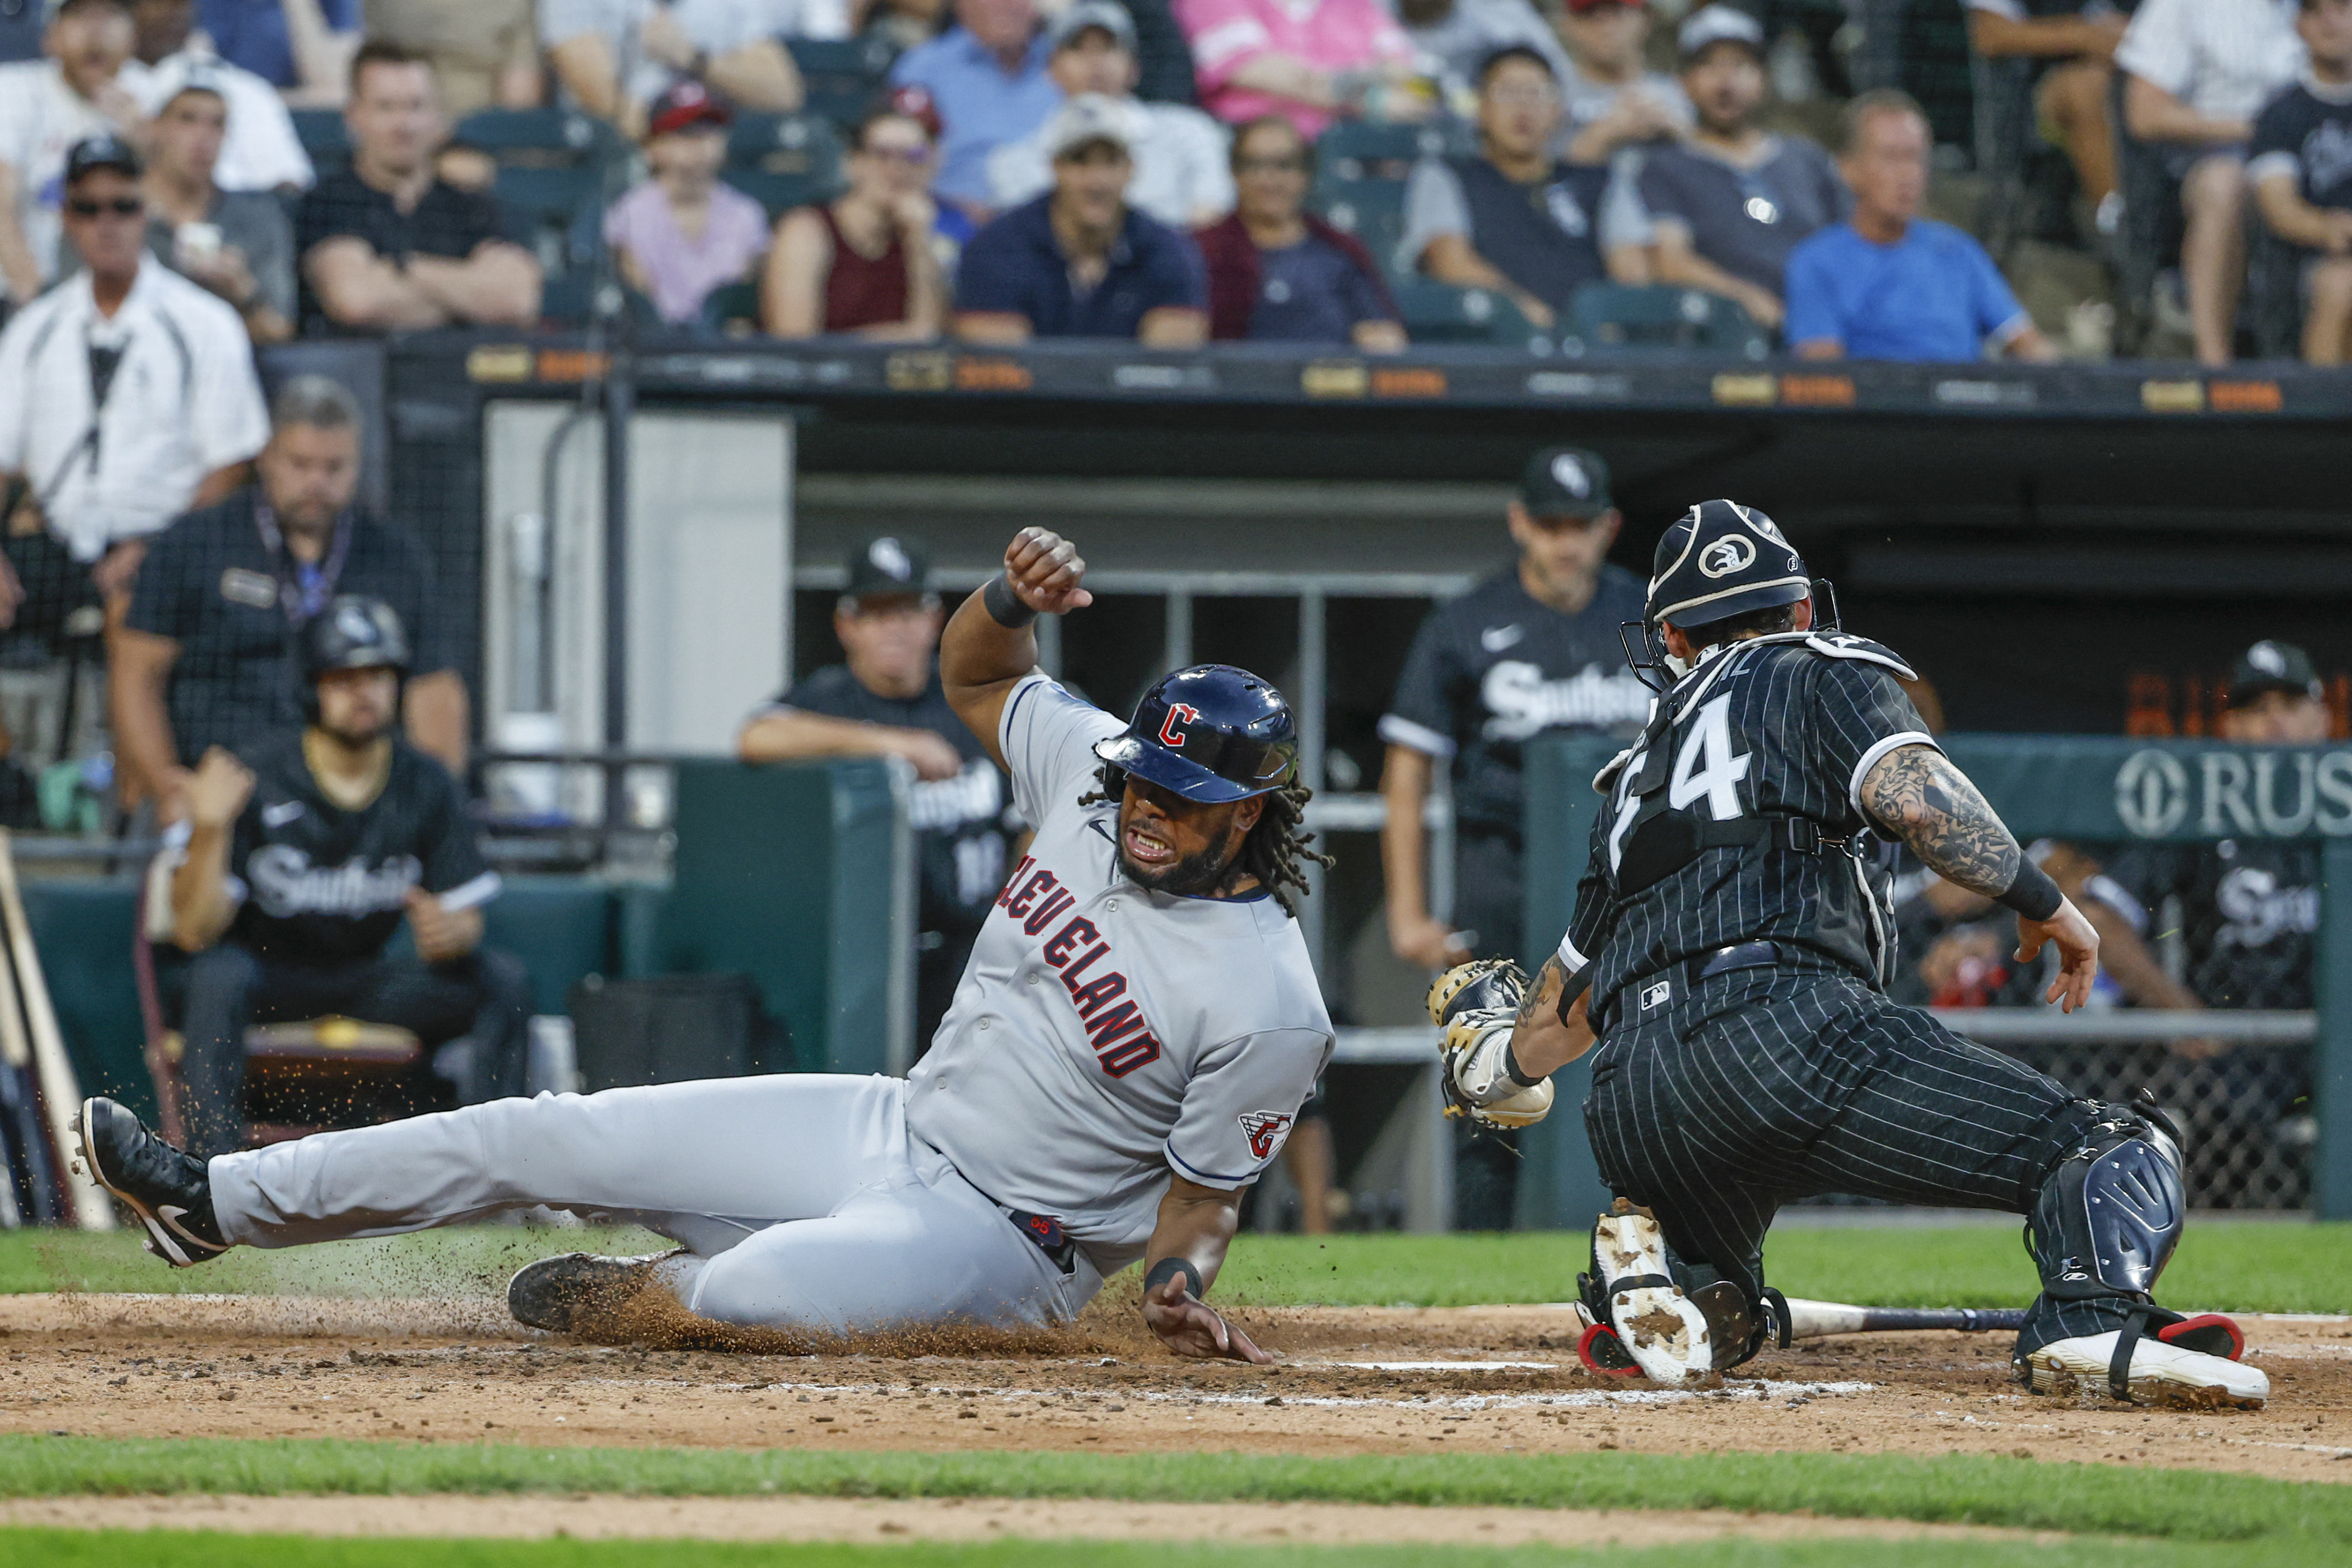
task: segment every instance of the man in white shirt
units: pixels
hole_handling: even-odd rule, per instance
[[[1129,205],[1179,232],[1209,226],[1231,212],[1236,196],[1227,158],[1226,132],[1213,119],[1191,106],[1144,102],[1134,96],[1139,76],[1137,37],[1129,13],[1114,0],[1076,0],[1051,24],[1048,73],[1067,98],[1098,93],[1115,103],[1129,122],[1133,173],[1126,193]],[[986,163],[992,206],[1007,211],[1041,195],[1055,184],[1047,144],[1050,122],[1030,135],[996,149]]]
[[[0,66],[0,283],[19,305],[32,300],[57,273],[67,150],[84,138],[110,129],[130,131],[141,118],[139,106],[119,77],[132,50],[133,28],[121,0],[61,0],[44,35],[45,59]]]
[[[2147,0],[2136,14],[2115,54],[2116,66],[2126,73],[2124,125],[2132,137],[2164,147],[2168,169],[2180,179],[2186,229],[2182,249],[2182,268],[2198,358],[2208,366],[2229,363],[2245,264],[2244,232],[2250,192],[2244,160],[2254,116],[2268,100],[2293,83],[2305,58],[2289,0]]]
[[[212,175],[215,185],[224,192],[306,190],[315,179],[313,168],[301,145],[284,99],[262,76],[221,58],[207,38],[194,33],[195,0],[131,0],[135,58],[123,71],[123,83],[139,103],[142,118],[151,118],[189,85],[203,85],[220,96],[227,110],[225,140]]]
[[[214,504],[236,486],[270,432],[245,328],[233,307],[148,256],[140,160],[128,143],[110,133],[80,141],[69,151],[65,175],[65,232],[87,269],[18,311],[0,334],[0,490],[7,497],[6,568],[0,571],[0,623],[54,635],[66,616],[98,595],[116,616],[151,535],[184,510]]]

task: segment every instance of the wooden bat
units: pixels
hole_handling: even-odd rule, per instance
[[[1904,1308],[1866,1307],[1789,1298],[1790,1341],[1856,1333],[1931,1330],[1973,1331],[2018,1331],[2026,1317],[2026,1309]]]
[[[112,1230],[116,1225],[111,1201],[88,1174],[77,1173],[70,1156],[78,1142],[71,1124],[81,1110],[81,1092],[57,1020],[21,899],[14,863],[13,840],[5,829],[0,829],[0,920],[5,921],[7,948],[29,1037],[49,1146],[66,1189],[72,1219],[80,1230]],[[0,1009],[9,1019],[16,1016],[14,1006]],[[5,1037],[6,1025],[0,1022],[0,1037]]]
[[[43,1125],[34,1076],[32,1054],[6,963],[0,962],[0,1132],[5,1132],[9,1203],[0,1219],[9,1229],[24,1224],[52,1225],[58,1219],[59,1197],[51,1150]]]

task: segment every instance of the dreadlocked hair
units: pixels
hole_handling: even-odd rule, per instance
[[[1265,794],[1265,808],[1244,839],[1229,868],[1255,879],[1273,897],[1285,914],[1296,919],[1297,911],[1289,888],[1303,894],[1310,889],[1304,864],[1309,862],[1328,868],[1335,864],[1333,858],[1309,847],[1315,835],[1303,829],[1304,811],[1314,791],[1295,781]],[[1097,791],[1078,797],[1079,806],[1118,802],[1123,796],[1127,773],[1105,762],[1097,767]]]

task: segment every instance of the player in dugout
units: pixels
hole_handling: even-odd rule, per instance
[[[482,946],[483,908],[499,890],[500,878],[484,865],[457,785],[445,769],[398,732],[401,689],[411,658],[398,615],[383,600],[340,595],[305,624],[299,637],[310,722],[261,740],[242,758],[216,745],[207,750],[186,786],[188,816],[166,838],[181,854],[170,884],[174,943],[194,954],[186,973],[183,1059],[191,1152],[204,1158],[243,1147],[247,1026],[336,1014],[412,1030],[429,1049],[469,1036],[470,1049],[446,1063],[458,1105],[521,1093],[531,992],[529,975],[515,958]],[[386,951],[404,919],[415,941],[414,956]],[[447,1091],[420,1075],[415,1098],[428,1105]]]
[[[1309,861],[1294,721],[1280,693],[1250,673],[1218,664],[1181,669],[1154,684],[1128,724],[1083,702],[1038,670],[1034,619],[1091,604],[1076,548],[1045,530],[1027,527],[1007,547],[1003,571],[960,605],[940,644],[947,700],[1013,779],[1015,803],[1037,833],[995,903],[938,1038],[907,1078],[795,1073],[507,1100],[202,1160],[166,1145],[112,1100],[84,1102],[79,1156],[90,1173],[139,1214],[156,1252],[184,1267],[241,1244],[270,1247],[465,1223],[537,1205],[637,1221],[681,1244],[668,1254],[632,1260],[572,1254],[530,1264],[509,1283],[509,1307],[526,1325],[604,1338],[639,1336],[669,1314],[815,1335],[1066,1321],[1127,1263],[1147,1260],[1141,1314],[1172,1352],[1263,1363],[1271,1359],[1202,1301],[1223,1262],[1243,1193],[1274,1160],[1335,1040],[1294,911]]]
[[[2088,1001],[2101,947],[2095,931],[1939,749],[1900,682],[1912,673],[1893,650],[1821,623],[1804,561],[1768,516],[1728,500],[1709,500],[1668,528],[1657,551],[1643,624],[1660,700],[1642,735],[1595,777],[1602,799],[1570,928],[1532,984],[1507,963],[1457,966],[1431,988],[1451,1093],[1476,1114],[1523,1126],[1549,1111],[1552,1072],[1598,1045],[1584,1118],[1599,1168],[1619,1200],[1595,1226],[1591,1273],[1580,1279],[1580,1355],[1591,1369],[1677,1383],[1738,1365],[1784,1332],[1789,1307],[1764,1283],[1763,1238],[1781,1204],[1828,1193],[2021,1214],[2042,1289],[2021,1326],[2012,1363],[2032,1393],[2104,1388],[2119,1401],[2259,1408],[2270,1391],[2229,1319],[2168,1312],[2151,1296],[2187,1219],[2178,1131],[2154,1101],[2095,1102],[1885,997],[1892,913],[1873,839],[1901,840],[1933,871],[2016,912],[2021,962],[2054,944],[2063,963],[2045,997],[2072,1010]]]
[[[748,719],[738,736],[738,753],[748,763],[778,763],[829,757],[898,756],[915,770],[908,812],[917,837],[919,902],[916,955],[916,1037],[919,1051],[927,1048],[951,1001],[1009,865],[1003,775],[948,701],[935,657],[945,616],[938,596],[929,589],[929,555],[915,539],[884,535],[867,541],[850,557],[846,590],[835,605],[832,624],[845,662],[814,671]]]

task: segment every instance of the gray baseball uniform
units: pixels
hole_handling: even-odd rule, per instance
[[[987,923],[932,1049],[908,1079],[790,1074],[507,1100],[216,1157],[208,1165],[216,1215],[228,1240],[267,1248],[464,1223],[537,1204],[642,1224],[687,1248],[662,1270],[689,1309],[718,1321],[830,1332],[874,1331],[929,1322],[1034,1323],[1067,1319],[1145,1247],[1171,1168],[1208,1187],[1246,1186],[1276,1156],[1333,1042],[1299,931],[1270,898],[1210,901],[1148,892],[1121,875],[1115,849],[1116,805],[1077,805],[1094,787],[1092,744],[1123,726],[1034,675],[1008,698],[1000,737],[1020,806],[1040,829]],[[1008,1219],[1004,1206],[1056,1218],[1077,1246],[1066,1272]]]

